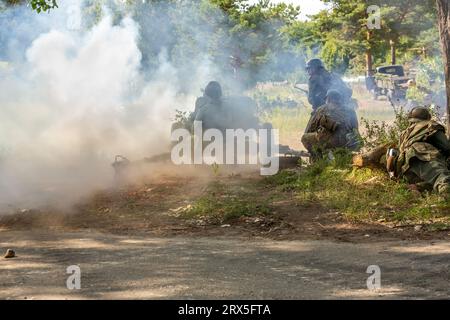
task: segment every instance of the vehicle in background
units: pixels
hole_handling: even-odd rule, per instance
[[[398,105],[404,104],[406,100],[406,95],[408,88],[408,84],[411,80],[414,81],[415,77],[412,75],[406,75],[403,65],[390,65],[376,68],[376,70],[373,76],[367,77],[366,84],[367,89],[372,92],[375,100],[382,96],[387,97],[393,104]]]

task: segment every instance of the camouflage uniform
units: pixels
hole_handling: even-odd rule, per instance
[[[308,97],[308,102],[312,105],[313,111],[306,127],[305,133],[314,133],[311,129],[313,119],[318,108],[326,104],[327,92],[331,90],[337,91],[340,95],[341,104],[351,107],[350,101],[352,96],[352,89],[348,87],[338,75],[328,72],[325,68],[322,61],[319,59],[311,59],[307,64],[307,70],[310,76],[308,83],[309,88]]]
[[[318,108],[312,117],[306,132],[302,138],[302,142],[306,149],[316,158],[322,156],[324,152],[338,148],[347,148],[351,150],[355,150],[359,148],[358,137],[358,123],[355,111],[340,104],[330,102]]]
[[[400,140],[400,153],[396,165],[397,174],[406,178],[411,183],[416,183],[425,187],[431,187],[436,191],[440,193],[450,192],[450,171],[447,165],[446,159],[450,156],[450,143],[445,134],[445,128],[438,123],[432,120],[426,120],[414,118],[409,118],[410,125],[402,134]]]

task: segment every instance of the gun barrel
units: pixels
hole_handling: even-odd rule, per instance
[[[299,88],[296,84],[294,87],[294,88],[301,91],[306,94],[308,95],[309,93],[309,91],[300,87]]]

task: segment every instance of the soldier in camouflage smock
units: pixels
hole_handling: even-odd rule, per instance
[[[445,128],[440,124],[433,120],[429,111],[423,107],[416,107],[409,113],[409,126],[402,134],[400,140],[399,156],[396,162],[396,175],[405,177],[409,183],[413,183],[425,188],[429,187],[442,194],[446,194],[450,193],[450,173],[447,160],[450,156],[450,142],[445,134]]]
[[[313,159],[321,158],[327,152],[337,148],[346,148],[350,150],[355,150],[359,149],[359,143],[358,122],[356,114],[353,108],[349,108],[342,102],[342,97],[338,91],[334,90],[330,90],[327,94],[326,104],[317,109],[310,121],[306,132],[302,137],[302,142],[305,147],[311,154]]]

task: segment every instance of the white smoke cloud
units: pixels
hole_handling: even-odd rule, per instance
[[[0,212],[7,204],[14,208],[52,204],[70,204],[96,189],[108,186],[112,182],[113,172],[110,165],[115,155],[120,154],[136,159],[168,150],[171,118],[176,108],[192,104],[194,96],[178,94],[177,71],[165,60],[163,52],[159,58],[159,68],[146,82],[140,68],[141,56],[137,43],[139,34],[138,25],[130,18],[125,18],[118,25],[114,25],[110,16],[106,16],[89,31],[78,32],[55,26],[37,36],[25,52],[25,61],[14,63],[14,70],[0,77],[0,145],[2,149],[0,168]],[[60,7],[58,15],[65,15],[65,9]]]
[[[57,204],[70,205],[97,189],[110,186],[113,180],[112,162],[115,155],[123,155],[131,159],[139,159],[169,151],[170,127],[176,109],[193,110],[195,99],[200,93],[200,89],[212,80],[221,81],[225,94],[240,92],[245,86],[234,75],[228,60],[238,47],[248,54],[254,46],[261,46],[260,40],[243,42],[228,36],[224,28],[228,19],[219,8],[192,1],[158,1],[127,6],[115,1],[103,1],[114,10],[103,7],[99,16],[99,8],[89,0],[67,0],[59,2],[59,8],[44,14],[38,14],[25,7],[17,7],[0,13],[0,60],[8,60],[10,67],[0,69],[0,215],[8,205],[14,209]]]

